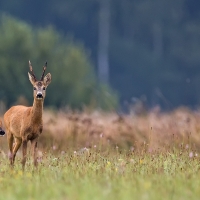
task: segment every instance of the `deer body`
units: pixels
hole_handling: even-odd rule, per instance
[[[26,162],[27,150],[27,141],[31,141],[32,150],[34,165],[37,166],[37,161],[36,150],[38,138],[41,133],[42,133],[43,127],[42,115],[43,111],[43,106],[45,95],[46,87],[50,84],[51,80],[51,75],[49,72],[44,78],[44,74],[46,67],[45,65],[44,70],[41,80],[37,81],[35,76],[33,72],[31,64],[29,63],[32,74],[28,73],[30,82],[31,82],[34,88],[34,99],[32,107],[28,107],[20,105],[11,107],[4,115],[4,122],[7,134],[8,145],[10,152],[10,163],[13,167],[14,163],[16,154],[22,143],[22,152],[23,156],[22,160],[22,164],[23,170]],[[14,141],[14,146],[12,145]]]
[[[6,128],[9,134],[10,132],[17,138],[21,138],[25,140],[31,140],[31,138],[36,137],[38,137],[42,131],[42,109],[41,111],[42,105],[35,105],[32,107],[27,107],[19,105],[20,106],[14,106],[7,111],[4,116],[5,119],[4,120]],[[42,104],[44,102],[38,102],[38,104]],[[35,110],[40,109],[37,111]]]

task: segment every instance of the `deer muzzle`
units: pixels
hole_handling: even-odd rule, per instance
[[[37,99],[43,99],[43,97],[42,93],[38,92],[36,96]]]
[[[0,128],[0,136],[1,136],[5,135],[5,131]]]

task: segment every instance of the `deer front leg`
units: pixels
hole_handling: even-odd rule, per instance
[[[13,150],[12,161],[14,166],[15,158],[16,154],[21,145],[22,141],[23,140],[19,138],[15,138],[15,142]]]
[[[24,172],[25,166],[27,155],[27,140],[24,140],[22,143],[22,157],[23,155],[22,162],[22,169]]]
[[[36,168],[38,163],[37,160],[37,144],[38,138],[34,138],[36,139],[31,140],[31,145],[33,160],[34,165]]]

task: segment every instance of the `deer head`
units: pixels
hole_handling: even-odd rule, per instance
[[[5,131],[2,129],[2,121],[0,119],[0,136],[1,136],[5,135]]]
[[[43,68],[43,72],[40,80],[38,81],[36,78],[35,74],[34,74],[32,66],[30,60],[29,63],[30,73],[28,72],[29,79],[31,83],[33,86],[33,95],[34,99],[39,100],[43,100],[45,98],[46,90],[47,86],[50,84],[51,80],[51,75],[49,72],[45,77],[44,74],[45,76],[45,71],[47,67],[47,61],[45,64]]]
[[[5,131],[0,127],[0,136],[1,136],[5,135]]]

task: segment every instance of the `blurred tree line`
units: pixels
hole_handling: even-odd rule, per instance
[[[109,68],[108,73],[108,81],[111,86],[118,91],[122,106],[125,101],[130,102],[142,98],[150,107],[159,104],[164,108],[169,109],[180,105],[197,106],[200,102],[200,92],[199,88],[200,82],[200,5],[198,0],[120,0],[109,0],[110,4],[107,10],[109,23],[105,20],[105,25],[109,32],[109,42],[108,50]],[[21,0],[14,2],[10,0],[1,0],[0,5],[1,12],[8,12],[14,16],[24,20],[28,23],[39,26],[53,25],[55,29],[72,35],[77,39],[84,41],[84,45],[91,50],[92,63],[98,67],[98,60],[100,27],[104,26],[99,26],[100,20],[101,2],[106,2],[99,0],[46,0],[40,1],[38,0],[25,2]],[[41,29],[38,29],[38,41],[33,43],[40,48],[36,48],[30,53],[26,48],[31,42],[26,33],[20,40],[25,40],[22,44],[18,41],[15,45],[21,44],[23,60],[16,53],[8,52],[4,57],[2,53],[0,61],[3,69],[3,63],[6,56],[13,55],[15,62],[21,64],[22,60],[26,61],[31,56],[38,66],[41,62],[46,49],[49,45],[56,45],[51,40],[50,35],[55,33],[55,30],[49,29],[44,34]],[[62,47],[68,49],[73,55],[70,59],[66,57],[64,60],[60,61],[62,53],[56,52],[58,57],[54,59],[51,57],[56,53],[52,53],[48,58],[52,58],[52,63],[49,67],[49,71],[57,70],[53,66],[59,66],[55,62],[59,63],[66,62],[65,66],[69,66],[77,62],[82,62],[81,66],[90,66],[81,69],[83,72],[80,79],[94,82],[89,86],[95,84],[94,79],[85,78],[86,74],[92,73],[90,62],[83,48],[79,51],[70,47]],[[92,88],[88,88],[86,93],[82,89],[70,91],[71,86],[68,82],[68,89],[65,90],[69,92],[64,103],[67,101],[70,94],[76,91],[78,93],[71,96],[78,97],[85,93],[85,102],[89,102],[89,95],[87,95]],[[64,73],[60,70],[61,80],[63,76],[69,75],[70,78],[77,75],[72,69],[71,75]],[[82,54],[82,60],[73,59],[73,56],[81,56],[76,54]],[[4,83],[9,86],[8,80],[1,79]],[[80,104],[74,100],[71,100],[76,105]],[[33,34],[33,30],[26,30],[30,31],[30,35]],[[12,94],[17,93],[14,88]],[[24,86],[23,91],[28,90]],[[52,88],[51,93],[56,91]],[[26,63],[22,64],[26,68]],[[59,94],[55,94],[54,99]],[[56,51],[55,46],[52,47]],[[10,58],[8,62],[12,62]],[[62,69],[60,65],[58,69]],[[98,68],[94,69],[98,72]]]
[[[45,59],[48,61],[47,69],[52,75],[52,82],[47,91],[47,95],[45,100],[45,104],[50,106],[61,107],[69,106],[73,108],[82,108],[86,106],[100,107],[106,109],[113,109],[117,104],[117,99],[114,93],[108,86],[97,83],[96,79],[89,56],[89,54],[81,43],[75,42],[72,37],[67,37],[62,34],[57,32],[54,28],[50,26],[43,28],[35,28],[24,22],[3,14],[0,19],[0,99],[3,101],[9,106],[16,103],[32,104],[33,100],[33,90],[28,78],[28,74],[29,68],[28,61],[31,60],[34,72],[39,81],[41,76]]]

